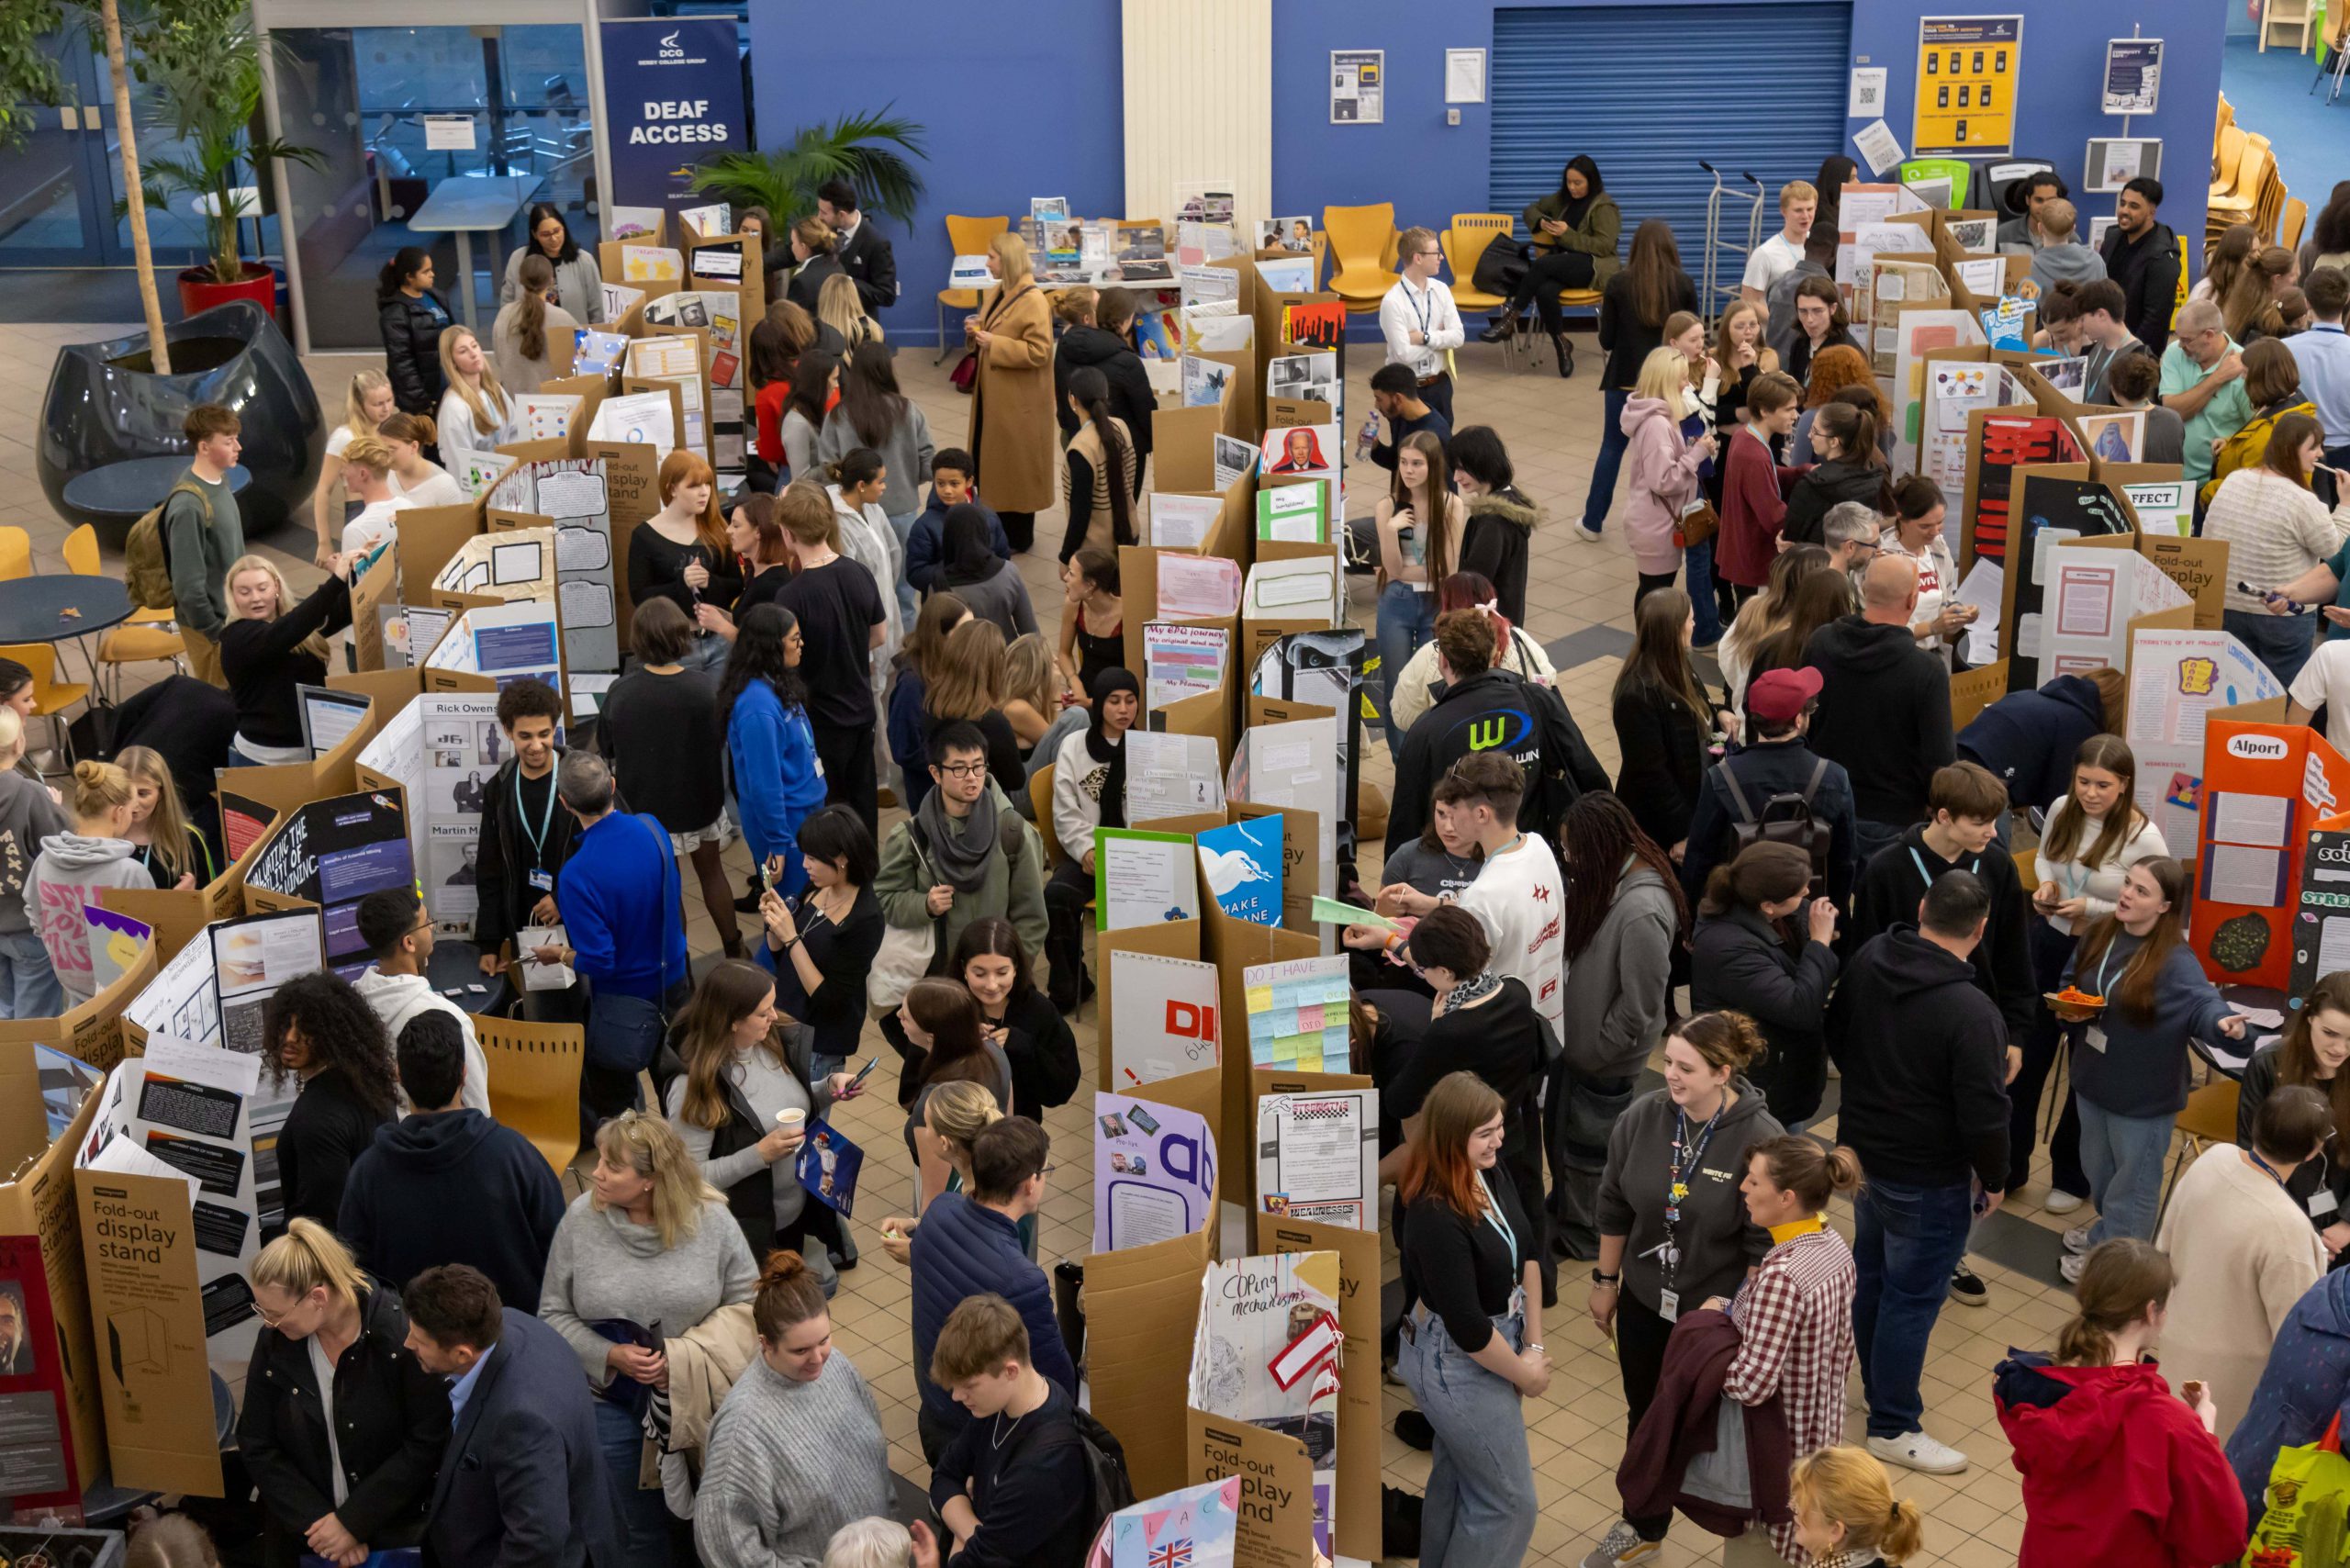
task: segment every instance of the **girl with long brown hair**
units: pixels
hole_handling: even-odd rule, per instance
[[[1539,1218],[1524,1211],[1514,1184],[1495,1171],[1508,1131],[1503,1097],[1472,1072],[1449,1074],[1427,1092],[1398,1192],[1408,1207],[1399,1242],[1404,1277],[1417,1305],[1404,1321],[1399,1371],[1434,1431],[1428,1495],[1449,1499],[1450,1506],[1430,1508],[1420,1559],[1434,1567],[1518,1562],[1530,1540],[1538,1511],[1522,1401],[1543,1396],[1551,1383],[1551,1363],[1542,1344]]]
[[[2244,1071],[2238,1103],[2237,1143],[2250,1149],[2259,1106],[2279,1088],[2306,1085],[2323,1095],[2332,1113],[2334,1137],[2293,1172],[2286,1187],[2311,1217],[2330,1257],[2337,1257],[2350,1242],[2350,1149],[2342,1137],[2350,1122],[2350,971],[2337,971],[2322,978],[2290,1013],[2283,1038],[2255,1052]]]
[[[918,1154],[913,1133],[923,1123],[928,1092],[945,1082],[963,1081],[980,1082],[993,1093],[999,1105],[1011,1105],[1013,1076],[1009,1058],[1002,1047],[987,1035],[979,1002],[961,981],[942,977],[926,977],[911,986],[896,1015],[912,1047],[901,1071],[901,1097],[909,1105],[906,1137],[910,1153]]]
[[[903,560],[914,523],[923,510],[922,478],[931,473],[935,452],[932,431],[923,409],[901,392],[890,354],[875,343],[850,355],[841,374],[841,400],[823,420],[817,449],[819,460],[826,464],[843,460],[860,447],[877,453],[884,465],[884,484],[878,503],[898,543],[900,558]],[[901,574],[895,586],[902,620],[911,621],[917,609],[915,591]],[[848,307],[856,307],[856,284],[842,274]]]
[[[1019,754],[1018,738],[1001,711],[1006,689],[1006,639],[1000,625],[972,614],[954,626],[940,644],[935,656],[925,659],[923,707],[926,756],[939,731],[958,720],[975,724],[988,743],[990,776],[1009,800],[1023,798],[1026,790],[1026,767]]]
[[[494,321],[491,335],[491,355],[501,385],[511,397],[538,392],[544,381],[569,375],[573,365],[575,338],[581,323],[554,300],[556,283],[554,266],[543,254],[525,255],[519,267],[520,292],[515,299],[502,307]]]
[[[1748,671],[1749,681],[1768,670],[1803,667],[1810,638],[1821,628],[1853,612],[1857,606],[1850,580],[1844,574],[1831,570],[1813,573],[1797,582],[1790,600],[1786,623],[1757,651]]]
[[[2270,246],[2258,252],[2232,281],[2226,295],[2219,299],[2228,335],[2244,346],[2262,337],[2275,337],[2283,326],[2277,304],[2277,297],[2296,280],[2298,268],[2293,252],[2281,246]]]
[[[2229,542],[2232,566],[2223,610],[2223,627],[2255,652],[2288,689],[2309,659],[2314,617],[2283,615],[2274,594],[2301,590],[2307,602],[2326,603],[2333,595],[2322,585],[2336,581],[2332,566],[2344,527],[2350,525],[2350,498],[2331,510],[2311,489],[2311,478],[2323,457],[2323,431],[2308,412],[2289,412],[2276,420],[2259,460],[2232,471],[2213,490],[2204,520],[2203,536]],[[2270,595],[2244,591],[2237,583],[2277,588]]]
[[[893,673],[886,704],[887,722],[886,736],[899,776],[900,797],[910,812],[917,809],[932,786],[928,769],[926,700],[929,685],[940,665],[948,633],[971,618],[968,607],[954,594],[934,591],[924,599],[904,644],[892,662]]]
[[[1688,594],[1667,587],[1651,592],[1635,610],[1634,645],[1623,661],[1611,695],[1611,712],[1619,745],[1620,764],[1615,793],[1629,806],[1639,827],[1652,840],[1678,854],[1684,844],[1701,786],[1713,715],[1710,702],[1691,662],[1690,648],[1695,620]]]
[[[1466,517],[1465,502],[1447,488],[1448,466],[1441,441],[1430,431],[1416,431],[1397,444],[1395,470],[1387,492],[1373,510],[1381,567],[1385,579],[1377,608],[1376,634],[1386,702],[1392,710],[1396,683],[1416,649],[1434,635],[1438,586],[1452,571]],[[1386,733],[1391,756],[1400,754],[1402,735],[1392,722]]]
[[[638,605],[655,596],[670,599],[692,620],[702,621],[698,611],[706,603],[713,612],[732,612],[744,584],[718,502],[714,470],[699,454],[680,446],[664,458],[657,475],[662,509],[632,531],[628,548],[627,573],[630,602]],[[691,668],[711,670],[724,662],[728,644],[712,622],[702,628],[684,662]]]
[[[1630,440],[1621,428],[1622,417],[1650,354],[1666,342],[1668,320],[1678,311],[1696,312],[1695,287],[1682,266],[1672,228],[1664,219],[1646,218],[1635,230],[1625,267],[1606,284],[1599,312],[1598,341],[1607,357],[1604,370],[1601,444],[1576,535],[1587,543],[1599,540]]]
[[[1691,1006],[1700,1010],[1730,1010],[1754,1020],[1767,1047],[1766,1057],[1751,1073],[1776,1116],[1790,1126],[1801,1126],[1818,1114],[1826,1079],[1825,1014],[1840,963],[1832,945],[1838,911],[1830,900],[1808,898],[1812,868],[1809,854],[1796,844],[1755,842],[1707,873],[1691,945]]]
[[[1740,608],[1716,648],[1728,703],[1732,711],[1742,711],[1744,694],[1756,654],[1785,628],[1792,612],[1795,588],[1810,575],[1833,569],[1830,554],[1823,545],[1795,544],[1779,553],[1772,564],[1762,589]]]
[[[2047,809],[2037,861],[2042,879],[2033,894],[2029,936],[2036,989],[2043,995],[2056,991],[2080,936],[2092,922],[2111,916],[2130,866],[2171,854],[2160,829],[2134,802],[2137,767],[2132,749],[2116,734],[2099,734],[2083,742],[2074,757],[2068,791]],[[2053,1014],[2042,1007],[2023,1042],[2023,1065],[2009,1087],[2011,1106],[2009,1193],[2026,1185],[2036,1143],[2040,1096],[2057,1054],[2062,1034]],[[2049,1141],[2051,1193],[2042,1206],[2055,1214],[2067,1214],[2080,1205],[2088,1184],[2081,1164],[2079,1114],[2069,1090]]]
[[[2093,1004],[2056,1006],[2057,1016],[2072,1027],[2071,1069],[2082,1122],[2082,1153],[2099,1217],[2065,1232],[2063,1271],[2068,1282],[2079,1279],[2083,1255],[2098,1243],[2115,1238],[2151,1238],[2173,1126],[2188,1097],[2189,1037],[2243,1039],[2246,1026],[2207,978],[2181,930],[2188,873],[2176,858],[2146,858],[2128,869],[2112,913],[2090,924],[2063,974],[2064,984],[2102,1000]]]

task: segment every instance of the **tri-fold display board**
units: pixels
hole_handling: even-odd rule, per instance
[[[2322,957],[2330,943],[2341,953],[2350,924],[2331,924],[2332,897],[2313,897],[2342,875],[2332,864],[2311,861],[2310,834],[2350,806],[2350,765],[2313,728],[2282,723],[2281,700],[2271,700],[2266,716],[2213,716],[2207,724],[2197,838],[2197,893],[2189,933],[2194,950],[2215,982],[2286,989],[2294,980],[2297,946],[2310,946]]]

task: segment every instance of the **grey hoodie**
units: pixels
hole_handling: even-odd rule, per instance
[[[1594,1077],[1628,1078],[1639,1074],[1662,1031],[1672,952],[1678,927],[1674,893],[1653,869],[1637,860],[1627,860],[1602,924],[1583,951],[1569,956],[1563,1002],[1562,1044],[1567,1063],[1577,1071]]]
[[[492,1109],[487,1089],[487,1058],[478,1043],[470,1014],[433,989],[425,975],[389,975],[373,965],[354,981],[354,988],[377,1016],[396,1049],[402,1029],[415,1017],[427,1011],[442,1011],[452,1015],[460,1025],[464,1045],[462,1103],[465,1108],[491,1114]],[[403,1090],[398,1098],[403,1114],[414,1109]]]
[[[0,771],[0,935],[23,935],[33,930],[26,893],[42,842],[52,835],[71,834],[73,821],[50,796],[46,786],[13,769]]]
[[[89,999],[96,990],[83,909],[101,889],[129,888],[151,890],[154,884],[147,869],[135,858],[136,847],[123,839],[88,836],[69,831],[45,836],[23,896],[24,911],[42,937],[57,978],[73,1002]]]
[[[2043,245],[2033,252],[2030,276],[2043,297],[2053,291],[2056,283],[2069,281],[2080,286],[2105,279],[2108,274],[2102,256],[2086,245],[2069,240],[2062,243]]]
[[[1785,1129],[1768,1112],[1762,1094],[1741,1076],[1732,1080],[1738,1099],[1725,1111],[1694,1170],[1684,1174],[1691,1191],[1682,1202],[1673,1238],[1681,1257],[1672,1282],[1683,1312],[1694,1311],[1712,1295],[1732,1296],[1749,1267],[1759,1262],[1771,1246],[1769,1235],[1749,1219],[1739,1189],[1746,1172],[1746,1152],[1751,1146],[1781,1135]],[[1622,1266],[1624,1290],[1653,1312],[1667,1281],[1657,1250],[1664,1241],[1664,1209],[1678,1111],[1667,1091],[1660,1089],[1640,1096],[1615,1124],[1595,1215],[1599,1233],[1628,1238]],[[1687,1131],[1694,1141],[1703,1124],[1693,1124]]]

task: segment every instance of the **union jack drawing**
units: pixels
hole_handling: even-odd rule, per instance
[[[1147,1560],[1148,1568],[1191,1568],[1192,1554],[1192,1543],[1189,1538],[1165,1542],[1155,1548],[1149,1552]]]

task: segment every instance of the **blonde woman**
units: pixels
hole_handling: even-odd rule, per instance
[[[75,825],[50,788],[18,767],[25,750],[24,717],[13,705],[0,704],[0,832],[17,853],[0,856],[0,1016],[14,1018],[53,1017],[64,1012],[64,999],[42,939],[39,907],[31,899],[33,857],[46,839],[75,832]]]
[[[1817,1568],[1860,1568],[1868,1564],[1902,1564],[1922,1550],[1923,1515],[1914,1500],[1896,1497],[1884,1465],[1863,1449],[1837,1445],[1796,1458],[1791,1471],[1789,1504],[1795,1518],[1795,1540]]]
[[[232,741],[229,766],[267,766],[309,761],[311,753],[305,742],[297,689],[303,684],[324,685],[327,670],[327,637],[351,625],[350,554],[330,557],[329,578],[307,599],[296,605],[278,568],[265,557],[249,554],[233,562],[226,575],[230,613],[220,640],[223,670],[238,711],[238,728]]]
[[[1684,511],[1701,498],[1700,469],[1717,452],[1716,437],[1702,426],[1703,415],[1688,387],[1689,360],[1670,343],[1651,351],[1642,364],[1619,422],[1628,442],[1625,530],[1639,577],[1634,607],[1650,592],[1671,586],[1682,565],[1683,550],[1678,539]],[[1693,415],[1700,421],[1694,439],[1684,431]]]
[[[311,509],[318,541],[314,560],[321,568],[335,552],[332,494],[342,476],[345,450],[354,438],[376,435],[383,421],[398,411],[390,383],[386,372],[370,368],[354,375],[348,388],[344,420],[330,432]],[[357,498],[346,495],[342,510],[346,518],[359,508]]]
[[[835,273],[825,278],[818,292],[817,320],[839,332],[851,351],[866,343],[881,342],[884,334],[881,326],[866,312],[855,281],[845,273]]]
[[[1007,647],[1005,662],[1005,696],[1001,709],[1019,742],[1024,761],[1029,760],[1064,710],[1061,696],[1067,686],[1054,649],[1040,633],[1031,633],[1015,638]]]
[[[386,420],[377,432],[394,452],[394,464],[389,478],[391,492],[421,508],[464,504],[468,498],[443,467],[423,455],[427,448],[437,449],[438,428],[430,416],[397,412]]]
[[[722,1195],[709,1184],[675,1129],[651,1114],[632,1109],[603,1124],[595,1136],[597,1159],[588,1191],[569,1206],[550,1249],[538,1316],[570,1342],[591,1385],[602,1395],[595,1403],[596,1425],[607,1471],[620,1484],[626,1562],[638,1566],[668,1562],[666,1510],[660,1493],[635,1485],[644,1438],[642,1417],[649,1389],[666,1387],[667,1364],[659,1344],[700,1324],[722,1307],[752,1301],[759,1268]],[[616,1323],[633,1326],[618,1338],[600,1329]]]
[[[523,255],[519,266],[520,294],[498,310],[492,328],[493,363],[500,382],[510,396],[536,392],[544,381],[570,375],[579,320],[555,302],[556,282],[554,264],[543,254]]]
[[[147,869],[136,860],[128,834],[134,809],[129,778],[118,766],[83,760],[74,768],[68,803],[73,820],[72,830],[44,837],[25,886],[25,911],[45,946],[51,968],[71,1005],[91,998],[96,988],[84,908],[107,888],[152,888]]]
[[[966,1191],[971,1186],[971,1146],[980,1131],[1004,1115],[991,1089],[977,1081],[963,1080],[941,1083],[930,1092],[922,1122],[912,1130],[918,1162],[916,1197],[918,1209],[924,1209],[941,1192]],[[908,1260],[911,1237],[921,1222],[917,1215],[887,1217],[881,1222],[885,1250],[901,1264]]]
[[[397,513],[417,504],[395,492],[389,481],[398,458],[390,443],[377,435],[355,440],[346,448],[345,476],[347,487],[363,503],[361,510],[345,524],[341,540],[342,554],[364,559],[397,537]]]
[[[837,233],[821,218],[811,216],[798,220],[789,231],[789,248],[795,269],[786,290],[788,299],[813,316],[820,315],[822,286],[828,278],[843,272],[837,254]]]
[[[427,1371],[407,1346],[408,1321],[398,1294],[365,1277],[341,1242],[314,1220],[297,1217],[256,1256],[249,1278],[262,1326],[249,1363],[238,1442],[264,1508],[264,1551],[271,1568],[291,1568],[308,1556],[341,1563],[364,1561],[370,1552],[418,1545],[452,1421],[448,1383]]]
[[[128,776],[133,794],[133,814],[126,837],[135,847],[139,862],[147,868],[156,887],[187,889],[209,882],[218,872],[208,846],[200,832],[189,823],[168,765],[159,752],[140,745],[124,748],[115,760]]]
[[[1014,551],[1027,551],[1034,542],[1035,514],[1058,501],[1057,414],[1052,372],[1051,311],[1043,292],[1035,284],[1029,250],[1022,236],[1007,230],[990,241],[987,265],[999,283],[984,295],[980,308],[963,321],[966,338],[978,355],[968,438],[979,469],[975,478],[1001,519]]]
[[[470,328],[454,324],[442,330],[439,342],[439,356],[446,386],[438,407],[436,420],[442,450],[453,459],[463,452],[488,453],[509,438],[513,416],[510,402],[476,333]]]

